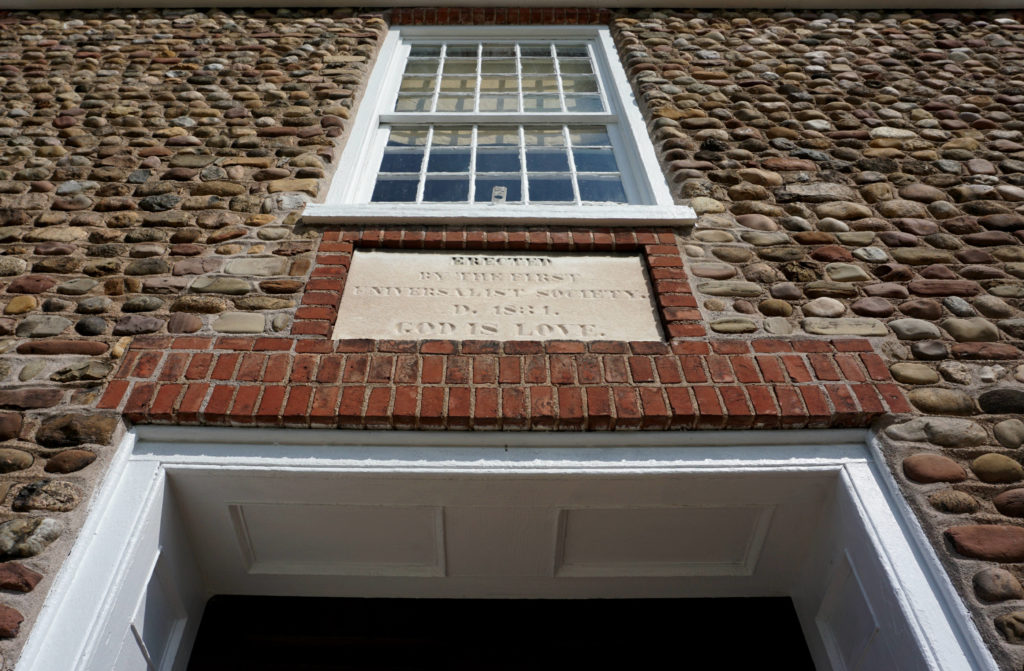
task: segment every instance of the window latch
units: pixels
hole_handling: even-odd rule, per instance
[[[491,200],[491,204],[503,204],[506,202],[507,192],[507,187],[503,186],[494,186],[492,189]]]

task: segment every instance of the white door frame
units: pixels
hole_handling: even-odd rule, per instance
[[[373,473],[375,477],[444,476],[448,479],[544,475],[568,480],[612,475],[644,482],[644,478],[791,475],[834,479],[836,490],[813,547],[805,547],[808,578],[790,591],[815,662],[838,669],[867,669],[878,660],[898,661],[900,669],[997,670],[997,666],[867,432],[858,430],[744,431],[599,433],[475,432],[390,432],[140,426],[127,433],[94,499],[85,526],[46,599],[16,668],[21,671],[136,669],[159,671],[184,668],[205,599],[218,591],[193,561],[186,539],[192,534],[167,497],[167,480],[196,474],[244,477],[347,477]]]

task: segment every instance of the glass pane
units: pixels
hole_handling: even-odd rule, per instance
[[[502,58],[509,59],[515,57],[515,47],[511,45],[506,45],[484,44],[482,50],[482,58]]]
[[[410,51],[410,58],[423,57],[440,57],[441,48],[440,45],[412,45]]]
[[[584,76],[580,77],[563,77],[563,90],[567,93],[596,93],[598,89],[596,78],[589,76]]]
[[[564,146],[564,139],[560,128],[531,128],[527,127],[524,133],[526,147],[537,146]]]
[[[520,158],[517,149],[509,149],[507,150],[479,150],[477,157],[476,168],[477,172],[518,172],[521,168]]]
[[[477,56],[478,48],[476,44],[460,45],[456,45],[448,44],[446,52],[446,58],[465,58],[470,57],[474,58]]]
[[[465,172],[469,170],[470,162],[470,150],[443,150],[439,149],[431,152],[428,162],[427,169],[429,173],[442,172]]]
[[[559,57],[584,57],[589,58],[589,54],[585,45],[570,45],[556,44],[556,51]]]
[[[562,74],[591,74],[593,71],[592,65],[589,59],[567,59],[563,58],[559,60],[559,69]]]
[[[557,78],[553,76],[549,77],[525,76],[522,79],[524,92],[543,93],[558,93],[558,82]]]
[[[380,172],[385,173],[418,173],[420,170],[424,153],[422,149],[417,150],[393,151],[386,151],[382,159],[380,167]]]
[[[472,138],[472,127],[468,126],[455,126],[447,127],[435,128],[432,143],[434,147],[442,146],[455,147],[470,147]]]
[[[551,50],[549,45],[520,45],[520,53],[522,58],[543,57],[551,57]]]
[[[566,108],[568,112],[599,112],[603,111],[603,105],[600,96],[595,95],[577,94],[565,94]]]
[[[561,111],[561,105],[557,95],[539,95],[533,94],[531,95],[525,95],[523,100],[524,112],[557,112]]]
[[[479,103],[479,112],[518,112],[518,96],[512,95],[481,95]]]
[[[540,172],[569,172],[569,163],[567,155],[564,150],[549,149],[535,149],[528,147],[526,156],[527,168],[529,171]]]
[[[474,74],[476,71],[476,58],[471,59],[446,59],[443,70],[443,74]]]
[[[435,77],[403,77],[401,83],[400,92],[407,92],[432,93],[435,85]]]
[[[516,71],[515,60],[497,59],[495,60],[485,60],[481,62],[481,72],[486,74],[497,73],[514,74]]]
[[[626,199],[625,193],[619,177],[601,176],[579,176],[578,181],[580,192],[581,200],[595,202],[612,202],[625,203]]]
[[[574,146],[587,145],[610,145],[610,139],[606,127],[596,126],[569,126],[570,140]]]
[[[517,146],[519,141],[518,127],[506,127],[484,126],[478,128],[477,142],[478,146]]]
[[[382,176],[377,181],[371,199],[374,202],[415,202],[418,182],[415,178],[404,179],[402,178],[386,178]]]
[[[475,91],[476,81],[475,75],[467,77],[463,76],[443,76],[441,82],[441,91],[451,93],[472,93]]]
[[[398,96],[395,107],[395,111],[400,112],[430,112],[431,97],[422,95],[409,95],[403,94]]]
[[[481,92],[494,93],[518,93],[518,80],[514,77],[506,77],[489,75],[481,78],[480,87]]]
[[[506,202],[520,202],[522,199],[522,194],[521,183],[518,177],[510,177],[508,178],[497,178],[477,179],[474,200],[476,202],[491,202],[494,187],[506,187]]]
[[[422,146],[426,144],[427,133],[427,129],[392,128],[389,134],[387,146]]]
[[[549,58],[524,58],[521,62],[521,66],[523,74],[534,73],[546,74],[555,72],[554,63],[553,59]]]
[[[568,177],[563,178],[543,177],[541,178],[531,178],[529,181],[529,191],[531,201],[553,201],[562,202],[574,200],[571,179]]]
[[[410,60],[407,64],[405,70],[405,74],[433,74],[437,72],[439,61],[434,59],[425,59],[416,61]]]
[[[577,171],[582,172],[614,172],[618,170],[616,160],[611,148],[594,148],[592,149],[574,149],[574,157]]]
[[[472,112],[474,109],[474,100],[473,96],[442,95],[438,97],[436,109],[439,112]]]
[[[463,202],[468,200],[469,188],[469,177],[455,178],[432,178],[428,177],[425,182],[423,202]]]

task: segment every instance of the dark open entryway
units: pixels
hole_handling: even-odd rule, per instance
[[[723,668],[765,668],[775,662],[792,671],[814,668],[789,598],[709,599],[499,600],[322,598],[215,596],[207,604],[188,668],[192,671],[256,670],[328,671],[439,669],[468,671],[555,668],[605,668],[638,669],[703,663],[710,655]]]

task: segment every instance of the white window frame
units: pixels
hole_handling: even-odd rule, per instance
[[[379,225],[416,223],[520,225],[546,224],[624,226],[644,225],[690,227],[697,217],[690,207],[675,203],[660,167],[645,124],[615,50],[609,29],[599,26],[403,26],[391,28],[383,43],[324,202],[307,204],[302,219],[308,223],[373,224]],[[619,142],[615,149],[629,204],[583,205],[461,203],[369,203],[380,157],[382,125],[402,123],[402,115],[391,111],[411,42],[432,40],[513,40],[527,35],[528,39],[589,42],[609,109],[607,113],[579,115],[545,115],[545,123],[581,123],[608,124]],[[537,122],[536,116],[504,114],[494,120],[510,123]],[[437,115],[449,120],[451,115]]]

